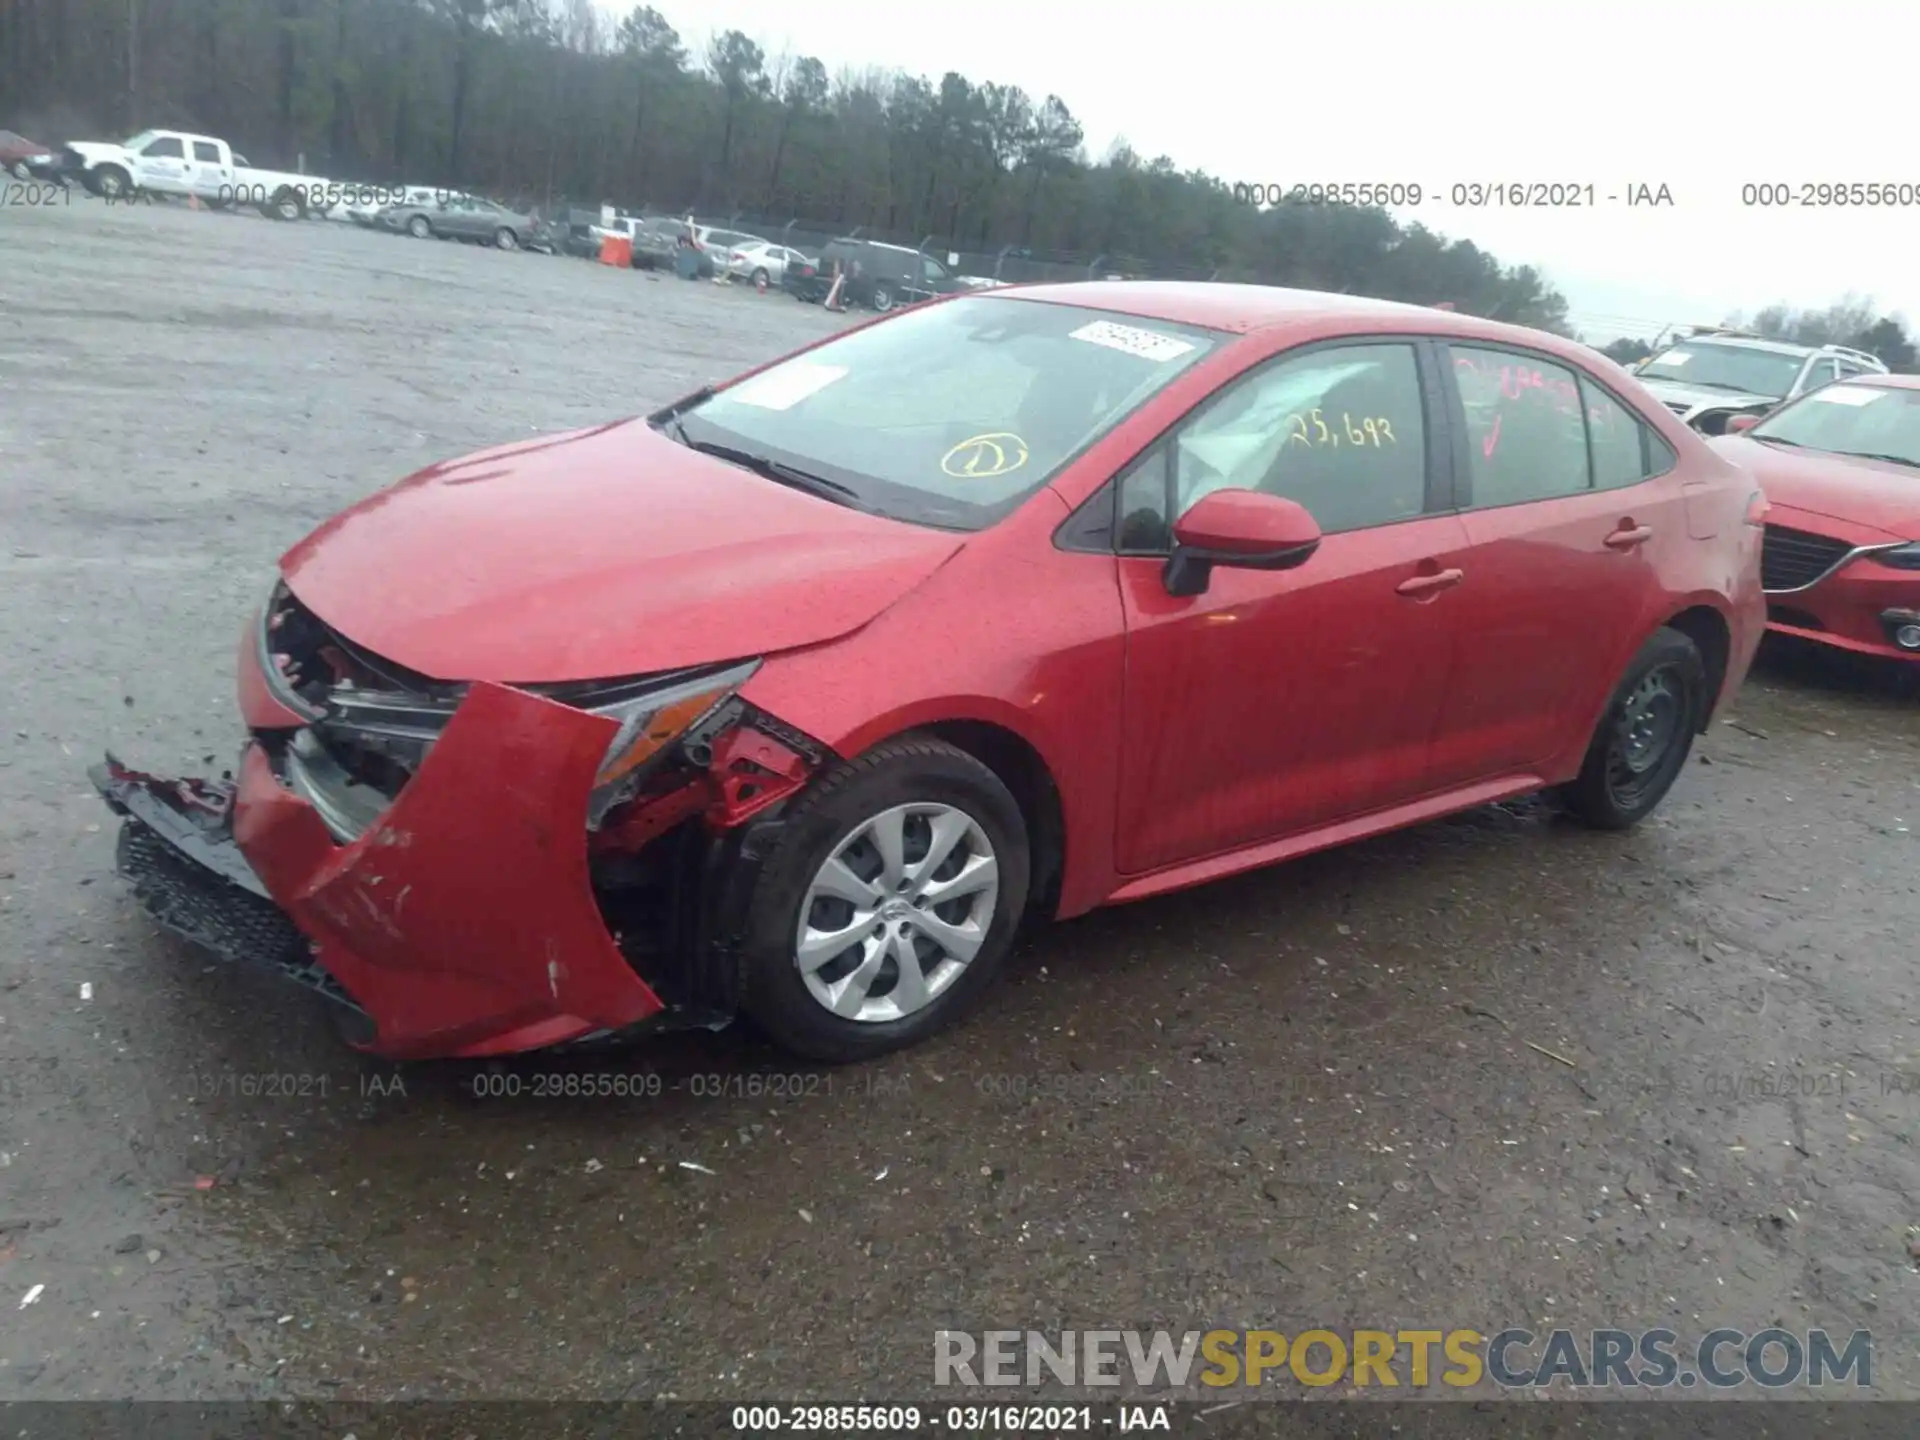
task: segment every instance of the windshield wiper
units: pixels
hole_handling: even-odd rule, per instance
[[[1840,453],[1899,465],[1911,468],[1920,468],[1920,462],[1912,458],[1883,453],[1863,452],[1838,452]]]
[[[665,426],[681,443],[694,450],[742,467],[777,483],[870,513],[871,509],[851,487],[767,456],[715,442],[693,439],[688,436],[681,421],[676,417]]]
[[[1808,448],[1803,443],[1779,437],[1754,435],[1748,432],[1749,438],[1765,443],[1796,448]]]

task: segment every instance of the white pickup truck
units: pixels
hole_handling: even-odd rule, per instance
[[[329,207],[328,191],[336,201],[342,188],[315,176],[253,168],[224,141],[213,137],[166,130],[146,130],[121,142],[68,142],[61,171],[78,177],[88,189],[108,199],[122,199],[138,193],[196,198],[215,208],[250,206],[273,218],[292,221]]]

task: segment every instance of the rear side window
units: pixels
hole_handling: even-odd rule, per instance
[[[1573,495],[1592,488],[1581,393],[1574,371],[1524,352],[1453,345],[1450,358],[1466,420],[1473,507],[1488,508]]]
[[[1594,489],[1611,489],[1633,485],[1667,471],[1677,459],[1667,442],[1607,392],[1582,375],[1580,384],[1585,403],[1592,456]]]
[[[217,145],[211,142],[201,141],[196,141],[193,146],[195,158],[198,162],[211,163],[218,163],[220,158]]]

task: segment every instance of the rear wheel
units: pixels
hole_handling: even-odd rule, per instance
[[[1710,702],[1705,665],[1693,640],[1674,629],[1658,630],[1630,663],[1595,733],[1580,775],[1558,793],[1570,812],[1591,827],[1618,830],[1633,826],[1656,808],[1683,769]]]
[[[893,308],[895,301],[894,293],[887,284],[876,284],[872,292],[871,303],[872,307],[876,312],[885,313]]]
[[[763,267],[754,269],[750,278],[756,288],[767,286],[770,282],[769,272]]]
[[[407,225],[408,233],[415,238],[425,239],[430,237],[432,232],[430,222],[423,216],[416,215],[410,219]]]
[[[1029,843],[1017,802],[994,773],[971,755],[941,741],[904,736],[837,768],[802,796],[756,883],[746,926],[742,1008],[768,1035],[798,1055],[827,1062],[857,1061],[915,1043],[954,1021],[984,992],[1002,966],[1027,902]]]
[[[273,218],[286,222],[298,221],[304,215],[304,206],[300,197],[289,188],[283,188],[275,194],[268,208],[268,214]]]

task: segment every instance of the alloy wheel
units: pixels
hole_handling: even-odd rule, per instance
[[[836,1017],[868,1023],[894,1022],[927,1007],[956,982],[987,941],[999,894],[998,862],[985,830],[971,814],[945,803],[912,803],[889,808],[855,826],[838,842],[816,872],[803,897],[795,937],[795,963],[812,997]]]

